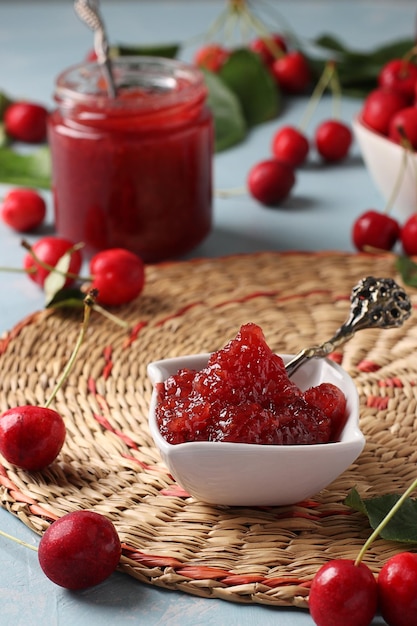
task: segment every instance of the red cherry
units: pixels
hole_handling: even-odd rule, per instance
[[[277,59],[272,63],[271,68],[272,73],[281,89],[285,92],[291,94],[300,94],[306,91],[312,80],[312,74],[308,63],[305,57],[299,51],[295,51],[289,53],[282,57]]]
[[[71,242],[63,238],[49,236],[39,239],[32,247],[32,249],[40,260],[50,266],[55,267],[60,258],[75,245]],[[35,269],[35,271],[29,271],[28,275],[33,281],[42,286],[50,272],[49,270],[39,265],[34,259],[29,252],[24,256],[23,265],[26,270],[31,270]],[[68,272],[75,275],[79,273],[82,263],[82,256],[80,250],[75,250],[71,255],[71,259]],[[67,287],[73,280],[68,278],[65,283]]]
[[[393,59],[385,64],[378,75],[378,85],[381,87],[400,94],[406,98],[410,103],[414,100],[415,87],[417,80],[417,66],[412,62],[402,59]]]
[[[417,214],[412,214],[407,220],[402,227],[400,236],[401,240],[402,247],[405,254],[409,256],[413,256],[417,255]]]
[[[301,165],[305,160],[308,154],[309,148],[309,144],[308,140],[302,132],[295,128],[290,126],[285,126],[278,130],[273,137],[272,146],[272,153],[277,159],[294,167]]]
[[[389,138],[395,142],[401,144],[405,136],[412,145],[413,149],[417,149],[417,107],[412,106],[401,110],[394,114],[391,120],[389,128]]]
[[[251,50],[259,55],[264,64],[268,66],[273,63],[276,57],[273,52],[273,48],[277,48],[281,53],[285,53],[287,50],[287,45],[284,37],[278,34],[273,34],[269,37],[262,38],[260,37],[252,41],[249,46]]]
[[[394,114],[407,106],[407,99],[401,94],[383,89],[376,89],[369,93],[364,102],[361,114],[362,120],[366,125],[377,132],[388,135],[390,121]]]
[[[46,204],[44,199],[35,190],[23,188],[14,189],[7,193],[1,206],[1,216],[3,221],[9,226],[15,230],[21,232],[28,232],[37,228],[44,220],[46,213]]]
[[[49,408],[27,405],[10,409],[0,415],[0,451],[6,460],[16,466],[29,471],[38,471],[50,465],[59,454],[65,439],[66,431],[63,419],[57,412]]]
[[[272,159],[263,161],[255,165],[249,172],[247,182],[249,191],[253,197],[263,204],[268,205],[276,205],[287,197],[295,183],[295,177],[293,169],[288,165],[277,160]]]
[[[390,558],[384,565],[379,573],[378,580],[379,605],[382,616],[389,626],[410,626],[417,623],[417,555],[409,552],[404,552]]]
[[[339,559],[330,561],[320,568],[313,580],[309,596],[309,609],[316,626],[369,626],[375,615],[377,607],[377,583],[370,569],[363,562],[356,566],[354,561],[346,559]]]
[[[8,107],[4,114],[4,121],[6,133],[11,137],[16,140],[29,143],[38,143],[46,141],[47,133],[47,125],[48,111],[44,106],[28,102],[15,102]]]
[[[352,235],[353,242],[355,246],[359,251],[363,251],[367,246],[381,250],[392,250],[400,235],[400,227],[397,221],[388,215],[374,210],[369,210],[358,217],[353,226]]]
[[[103,304],[110,305],[120,305],[130,302],[140,294],[143,288],[145,279],[144,266],[142,259],[132,252],[119,248],[105,250],[98,253],[90,260],[90,271],[93,277],[92,288],[98,289],[98,301]]]
[[[47,577],[56,584],[68,589],[75,590],[85,589],[103,582],[107,578],[114,572],[120,560],[121,552],[121,543],[117,532],[112,522],[101,514],[91,511],[83,510],[69,513],[53,522],[44,533],[39,544],[38,557],[41,568]]]
[[[347,156],[352,142],[352,133],[349,127],[343,123],[337,120],[329,120],[320,124],[315,133],[315,141],[316,147],[320,155],[327,161],[333,162],[342,160]]]
[[[217,44],[210,44],[205,46],[204,46],[197,51],[194,56],[194,64],[198,67],[206,69],[214,72],[218,72],[230,56],[230,52],[222,46]]]

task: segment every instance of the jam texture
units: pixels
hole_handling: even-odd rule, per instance
[[[282,358],[274,353],[267,345],[262,329],[253,322],[242,326],[238,334],[225,347],[211,355],[207,367],[200,371],[183,369],[163,382],[157,384],[157,400],[156,415],[160,432],[169,443],[176,444],[191,441],[217,441],[283,445],[327,443],[338,439],[346,420],[346,399],[342,391],[332,383],[325,383],[302,392],[293,381],[288,378]]]

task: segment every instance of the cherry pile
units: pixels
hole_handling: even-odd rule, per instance
[[[399,553],[387,559],[380,570],[378,576],[374,576],[373,572],[362,560],[368,549],[417,486],[416,479],[391,508],[364,544],[356,559],[334,559],[321,566],[312,581],[309,597],[309,609],[316,626],[369,626],[378,610],[388,626],[410,626],[417,623],[417,554],[408,551]]]
[[[417,148],[417,66],[412,60],[402,59],[394,59],[386,64],[382,69],[378,78],[378,86],[366,97],[360,114],[362,120],[368,127],[395,142],[401,144],[405,133],[413,148]]]
[[[102,582],[117,568],[121,554],[121,543],[115,527],[105,516],[92,511],[78,510],[65,515],[52,523],[41,538],[38,551],[38,557],[41,568],[48,578],[58,585],[73,590],[84,589]],[[78,339],[70,358],[48,399],[43,406],[27,405],[10,408],[0,415],[0,453],[11,464],[28,472],[39,472],[51,465],[57,458],[64,444],[67,432],[64,420],[58,412],[49,407],[69,375],[87,331],[91,308],[94,302],[94,290],[85,297],[84,318]],[[0,531],[1,535],[33,548],[33,546],[20,541]]]
[[[52,275],[62,276],[63,282],[59,286],[58,291],[74,285],[80,285],[80,292],[94,290],[97,294],[96,298],[98,303],[108,306],[118,306],[129,303],[140,295],[144,287],[145,279],[145,267],[141,257],[123,248],[112,248],[98,252],[89,260],[89,275],[85,277],[79,275],[83,264],[82,245],[74,243],[64,238],[56,236],[47,236],[39,238],[31,247],[26,241],[22,242],[27,251],[23,259],[23,270],[30,279],[44,289],[46,280]],[[65,257],[69,257],[65,271],[59,270],[59,265]],[[5,271],[12,268],[0,268]]]
[[[337,118],[323,120],[315,130],[313,138],[307,136],[305,130],[313,109],[316,107],[325,89],[330,86],[334,98],[340,100],[340,86],[338,81],[336,65],[329,61],[316,85],[306,109],[306,120],[298,127],[287,125],[280,127],[273,135],[270,148],[270,157],[255,164],[250,170],[247,177],[247,189],[252,196],[263,205],[272,206],[281,203],[290,193],[296,181],[295,169],[304,164],[313,146],[323,162],[334,163],[343,161],[348,155],[353,139],[351,128]],[[288,52],[285,38],[278,34],[273,34],[269,39],[259,38],[250,43],[250,48],[259,55],[262,61],[274,77],[278,87],[284,94],[304,94],[312,81],[312,73],[304,56],[298,51]],[[228,51],[216,43],[200,49],[197,53],[194,60],[196,64],[214,71],[219,71],[228,58]]]
[[[249,43],[249,49],[258,54],[260,58],[274,79],[278,87],[283,93],[292,94],[300,94],[305,92],[311,84],[313,75],[308,62],[304,55],[299,50],[289,50],[288,42],[281,34],[273,33],[265,37],[257,37]],[[222,44],[213,43],[204,46],[197,50],[193,60],[197,66],[218,73],[232,52]]]
[[[270,206],[278,204],[288,196],[296,181],[295,169],[305,162],[312,146],[314,145],[318,154],[326,162],[339,162],[347,157],[352,143],[352,133],[349,127],[338,119],[330,119],[322,122],[316,129],[313,142],[300,129],[293,126],[284,126],[277,130],[273,136],[271,146],[272,158],[266,159],[257,163],[250,169],[247,179],[248,189],[252,196],[261,203]]]
[[[394,59],[386,64],[379,74],[378,85],[365,99],[360,115],[361,121],[373,131],[382,135],[387,139],[403,146],[405,158],[417,148],[417,66],[412,59]],[[355,219],[352,230],[352,240],[358,250],[376,249],[390,251],[396,244],[400,243],[404,253],[409,256],[417,255],[417,213],[410,216],[403,225],[389,214],[395,196],[382,213],[372,208]],[[400,180],[406,166],[405,159],[402,168],[398,175]]]

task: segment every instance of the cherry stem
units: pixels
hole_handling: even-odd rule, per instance
[[[358,566],[361,562],[367,550],[373,542],[377,539],[381,532],[387,525],[391,520],[395,514],[400,508],[409,495],[417,488],[417,478],[412,483],[386,515],[373,532],[364,544],[359,553],[355,561],[355,565]]]
[[[62,276],[84,282],[88,282],[92,280],[92,276],[86,277],[82,277],[76,274],[69,272],[63,272],[55,267],[48,264],[41,260],[35,252],[30,244],[26,240],[22,240],[21,244],[29,253],[37,264],[45,269],[50,272],[54,272],[59,274]],[[66,252],[70,254],[80,249],[85,245],[81,242],[76,244]]]
[[[332,92],[333,100],[333,119],[340,119],[341,115],[341,111],[342,91],[340,82],[337,70],[336,65],[334,65],[334,70],[331,76],[330,83],[330,87]]]
[[[37,271],[35,267],[27,268],[28,269],[21,268],[5,267],[1,266],[0,268],[0,272],[12,272],[17,273],[32,274],[36,272]]]
[[[86,296],[84,300],[84,316],[80,332],[76,344],[70,357],[62,373],[48,399],[44,405],[45,409],[49,407],[55,398],[58,392],[69,375],[85,337],[92,308],[95,306],[95,300],[96,294],[95,290],[91,290]]]
[[[404,63],[412,61],[412,60],[417,54],[417,46],[413,46],[403,57],[403,59],[402,59]]]
[[[7,533],[1,530],[0,531],[0,536],[2,536],[15,542],[21,545],[34,551],[38,551],[38,547],[34,546]]]
[[[246,189],[243,187],[239,188],[234,188],[222,190],[215,190],[215,195],[219,197],[226,198],[231,196],[235,196],[242,195],[246,193]]]
[[[243,10],[241,10],[241,14],[251,28],[260,35],[268,49],[276,60],[285,56],[285,54],[281,48],[275,43],[269,31],[263,23],[251,12],[246,8]]]
[[[300,131],[305,131],[318,104],[325,90],[329,85],[335,72],[335,65],[333,61],[327,62],[310,98],[299,126]]]
[[[223,31],[224,38],[226,42],[233,39],[233,33],[240,21],[241,33],[242,39],[246,41],[245,30],[253,31],[264,40],[266,46],[275,58],[282,58],[285,54],[279,46],[274,41],[271,32],[261,19],[256,16],[249,6],[247,0],[228,0],[227,5],[210,25],[206,33],[205,38],[207,40],[213,39],[219,31]],[[295,41],[295,35],[291,36]]]
[[[398,131],[401,136],[401,144],[403,148],[403,152],[399,170],[393,187],[390,195],[388,199],[385,207],[383,213],[388,214],[392,209],[403,181],[406,169],[408,154],[412,151],[412,147],[402,127],[398,127]]]
[[[123,320],[110,312],[106,309],[102,307],[99,304],[95,303],[92,306],[93,309],[111,321],[115,323],[121,327],[125,329],[129,329],[129,323]]]

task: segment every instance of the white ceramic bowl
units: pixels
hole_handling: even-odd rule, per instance
[[[353,129],[363,157],[364,162],[375,185],[386,201],[391,197],[404,162],[404,148],[368,127],[361,120],[359,115],[353,121]],[[399,188],[393,206],[396,212],[406,219],[417,211],[417,156],[408,154],[401,184]]]
[[[347,398],[348,419],[339,442],[315,445],[265,445],[223,442],[190,442],[174,445],[167,442],[160,432],[155,418],[156,394],[153,390],[149,414],[150,431],[163,460],[178,483],[195,498],[212,504],[238,506],[271,506],[295,504],[316,494],[344,472],[359,455],[364,447],[365,439],[359,428],[359,401],[356,387],[352,379],[341,367],[326,359],[314,359],[302,366],[292,378],[302,390],[322,382],[332,382],[342,389]],[[162,360],[148,364],[148,374],[153,384],[163,381],[181,368],[200,370],[207,365],[209,354],[200,354]],[[282,355],[286,363],[292,356]]]

